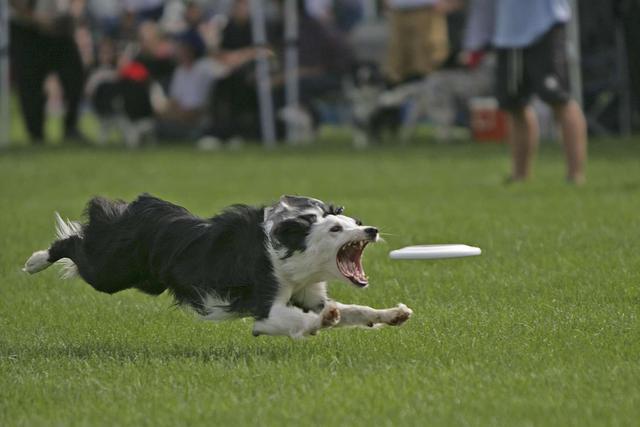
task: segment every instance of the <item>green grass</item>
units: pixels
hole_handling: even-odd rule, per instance
[[[181,148],[138,151],[77,149],[61,147],[40,150],[21,148],[0,154],[0,426],[101,425],[518,425],[637,425],[640,415],[640,217],[640,141],[597,141],[592,145],[588,186],[579,189],[564,183],[562,156],[557,146],[545,146],[538,161],[536,179],[528,185],[502,186],[508,163],[505,147],[465,145],[374,149],[361,153],[338,147],[324,151],[318,148],[204,154]],[[414,317],[403,327],[378,330],[331,330],[304,341],[251,336],[251,321],[209,324],[173,306],[166,295],[154,299],[133,291],[104,296],[79,280],[60,281],[54,268],[29,278],[19,270],[32,251],[46,247],[53,236],[53,210],[76,219],[88,197],[98,194],[129,199],[144,191],[175,201],[204,216],[234,202],[260,203],[291,192],[345,204],[348,212],[391,233],[386,243],[368,248],[365,266],[373,284],[365,290],[334,283],[329,290],[336,299],[382,307],[404,302],[414,309]],[[483,256],[456,261],[390,262],[387,252],[404,244],[462,242],[481,246]]]

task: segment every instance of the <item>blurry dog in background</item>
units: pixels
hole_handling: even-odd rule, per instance
[[[57,262],[63,263],[63,275],[69,277],[77,274],[98,291],[109,293],[135,288],[152,295],[158,295],[168,289],[179,304],[190,307],[205,319],[217,321],[241,317],[254,317],[253,335],[284,335],[297,338],[316,334],[320,329],[336,326],[356,326],[401,325],[413,312],[404,305],[379,310],[364,306],[342,304],[327,297],[327,280],[339,280],[363,288],[369,284],[362,266],[362,254],[367,245],[379,239],[378,228],[363,225],[356,219],[343,215],[343,209],[312,198],[285,195],[274,205],[259,207],[234,204],[210,219],[196,217],[184,208],[145,194],[130,203],[97,197],[89,201],[86,211],[87,223],[65,221],[57,214],[57,239],[48,249],[35,252],[26,262],[24,271],[34,274]]]

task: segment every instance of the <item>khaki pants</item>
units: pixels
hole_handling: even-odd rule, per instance
[[[410,77],[423,76],[438,68],[446,60],[449,51],[446,15],[428,8],[423,8],[407,10],[395,10],[390,12],[390,40],[388,52],[388,61],[387,74],[391,81],[398,82]]]

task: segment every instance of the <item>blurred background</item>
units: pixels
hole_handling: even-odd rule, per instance
[[[504,141],[509,129],[495,98],[495,57],[491,39],[478,39],[473,9],[484,8],[481,0],[376,1],[372,0],[207,0],[187,1],[165,0],[12,0],[2,3],[2,144],[7,145],[72,143],[86,145],[124,145],[131,147],[168,143],[188,144],[206,151],[249,144],[306,143],[314,141],[327,129],[337,130],[357,148],[390,140],[419,142]],[[567,25],[567,48],[573,98],[581,102],[591,136],[627,135],[638,128],[639,37],[636,23],[640,17],[640,2],[633,0],[585,0],[572,2],[573,18]],[[556,136],[553,114],[543,102],[533,101],[543,140]],[[435,16],[421,16],[426,7]],[[428,42],[417,45],[425,36]]]

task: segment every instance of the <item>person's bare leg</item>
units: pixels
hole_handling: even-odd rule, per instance
[[[561,127],[567,165],[567,179],[571,182],[578,184],[582,184],[585,180],[585,167],[587,155],[587,129],[585,117],[579,105],[573,99],[564,104],[553,106],[555,116]]]
[[[514,181],[522,181],[526,180],[530,177],[533,160],[535,156],[539,138],[539,128],[537,118],[532,107],[526,106],[519,109],[510,110],[508,114],[510,125],[509,141],[512,147],[512,172],[511,179]]]

